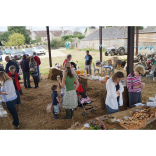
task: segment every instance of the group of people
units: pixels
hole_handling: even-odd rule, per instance
[[[107,114],[111,114],[119,111],[119,106],[121,106],[123,105],[123,101],[122,94],[124,90],[123,86],[121,82],[124,78],[124,74],[121,72],[117,72],[110,78],[109,78],[106,84],[106,86],[107,94],[105,103],[107,108]],[[146,88],[145,87],[145,84],[141,82],[141,77],[142,73],[144,76],[145,71],[144,67],[140,65],[137,65],[134,69],[134,71],[128,75],[126,81],[127,79],[127,86],[129,98],[129,107],[131,108],[135,105],[133,104],[142,103],[142,89]]]
[[[17,112],[16,107],[19,105],[17,104],[21,104],[20,95],[24,94],[23,93],[19,80],[21,79],[19,75],[20,75],[20,70],[22,70],[24,82],[24,87],[27,88],[32,88],[30,84],[30,74],[33,78],[35,87],[34,86],[35,89],[39,87],[38,84],[40,81],[39,65],[41,64],[40,58],[36,55],[36,51],[35,53],[34,51],[33,56],[26,57],[28,56],[24,54],[21,61],[19,63],[17,60],[18,57],[15,55],[13,59],[12,59],[8,56],[5,57],[5,60],[7,63],[4,71],[4,68],[1,64],[0,69],[0,79],[1,83],[0,94],[2,98],[3,102],[7,103],[6,104],[6,106],[13,118],[13,120],[12,124],[13,124],[15,128],[19,128],[19,121]]]
[[[52,100],[54,116],[54,120],[58,118],[58,114],[60,111],[60,105],[62,105],[62,108],[65,108],[66,116],[62,119],[71,119],[73,116],[73,112],[76,108],[78,105],[78,99],[77,94],[79,90],[77,90],[81,87],[82,89],[82,87],[79,81],[79,77],[77,75],[75,71],[76,67],[74,63],[72,62],[70,62],[72,58],[72,56],[70,53],[66,58],[63,63],[63,76],[62,80],[59,78],[58,77],[59,84],[61,87],[61,96],[63,96],[63,103],[61,103],[58,97],[57,90],[58,90],[58,86],[57,85],[53,85],[51,89],[52,89],[53,93],[52,94]],[[87,74],[91,74],[91,69],[92,59],[93,59],[91,55],[89,55],[89,51],[86,51],[85,62],[85,68],[87,72]]]

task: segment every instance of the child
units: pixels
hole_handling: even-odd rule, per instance
[[[54,108],[53,113],[54,111],[54,119],[57,119],[58,115],[57,115],[60,111],[59,105],[61,105],[61,104],[59,100],[57,92],[58,90],[58,86],[57,85],[53,85],[51,88],[53,92],[52,95],[52,102],[53,100],[52,104]]]

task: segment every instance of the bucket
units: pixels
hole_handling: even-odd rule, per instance
[[[116,60],[117,65],[121,65],[122,63],[122,61],[120,60]]]
[[[105,77],[105,81],[106,83],[109,77],[109,75],[106,75]]]

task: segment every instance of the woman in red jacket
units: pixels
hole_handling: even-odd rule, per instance
[[[17,96],[17,100],[16,104],[21,104],[20,96],[19,91],[21,88],[21,86],[19,82],[20,78],[18,74],[18,73],[15,72],[16,68],[16,67],[12,65],[12,66],[9,67],[9,71],[11,72],[7,73],[10,78],[12,78],[15,88]]]

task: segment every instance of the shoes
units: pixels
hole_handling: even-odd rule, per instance
[[[58,119],[58,115],[56,114],[54,114],[54,119]]]
[[[24,88],[29,88],[27,86]]]
[[[75,110],[71,109],[70,110],[70,116],[72,119],[73,115],[73,111]]]
[[[16,129],[19,129],[19,125],[17,126],[14,125],[15,130]]]
[[[65,109],[66,113],[66,117],[62,118],[65,119],[71,119],[70,112],[70,110],[69,109]]]
[[[32,88],[30,85],[28,88]]]
[[[33,87],[36,89],[38,87]]]

